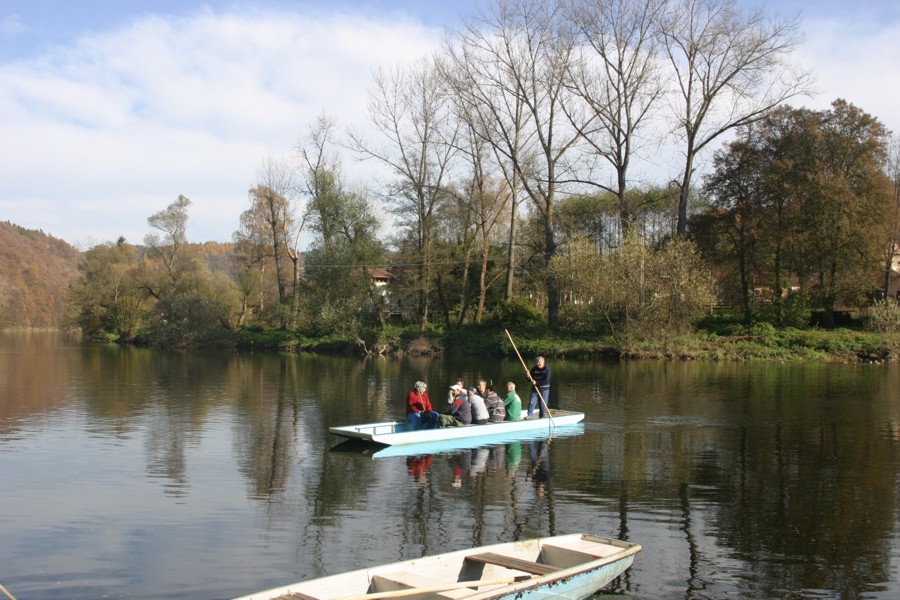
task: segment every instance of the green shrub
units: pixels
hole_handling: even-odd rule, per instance
[[[525,299],[515,299],[510,301],[498,303],[490,313],[488,321],[494,325],[506,328],[534,327],[544,322],[544,314]]]
[[[167,348],[192,348],[226,346],[231,342],[231,334],[223,325],[227,309],[221,303],[199,295],[189,293],[187,294],[176,294],[159,302],[157,306],[159,317],[148,330],[146,338],[151,345]]]
[[[721,336],[730,336],[742,334],[745,329],[742,316],[730,309],[716,309],[704,316],[698,323],[697,329]]]
[[[769,322],[760,322],[752,325],[748,330],[748,334],[754,336],[773,336],[777,333],[775,327]]]
[[[809,325],[811,314],[808,296],[802,293],[790,292],[781,304],[770,301],[762,302],[754,306],[755,320],[768,322],[778,327],[804,328]]]
[[[560,308],[560,328],[564,331],[579,335],[588,334],[596,334],[605,335],[610,333],[610,326],[605,316],[591,305],[585,304],[571,305],[573,304],[566,304]]]
[[[876,300],[873,305],[869,307],[868,318],[865,324],[866,329],[877,332],[886,333],[900,333],[900,302],[892,299]]]

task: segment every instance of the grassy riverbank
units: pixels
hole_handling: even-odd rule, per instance
[[[605,357],[654,359],[739,361],[748,360],[813,360],[851,362],[887,362],[900,358],[900,335],[876,333],[851,329],[820,330],[776,329],[764,323],[748,329],[736,328],[721,332],[703,330],[687,335],[663,336],[657,339],[618,340],[612,336],[580,336],[562,333],[552,333],[543,328],[510,330],[521,354],[528,357],[541,354],[551,357]],[[392,327],[355,336],[306,337],[295,333],[260,329],[246,329],[235,334],[235,342],[240,349],[371,354],[436,355],[446,353],[490,356],[515,355],[503,328],[468,326],[447,331],[432,327],[423,333],[414,327]]]

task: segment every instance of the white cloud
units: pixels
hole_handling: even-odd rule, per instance
[[[8,15],[0,18],[0,38],[7,38],[11,39],[16,37],[25,32],[25,28],[19,16],[15,15]]]
[[[409,22],[386,23],[347,16],[313,17],[283,13],[249,15],[204,13],[171,21],[156,17],[140,19],[126,28],[80,39],[77,43],[32,60],[0,64],[0,124],[5,136],[0,151],[0,207],[5,219],[75,242],[111,240],[122,234],[136,242],[147,232],[146,217],[164,208],[181,193],[192,199],[189,238],[195,241],[228,240],[247,201],[247,190],[254,184],[257,166],[267,154],[288,155],[316,117],[325,110],[346,125],[366,123],[366,92],[373,67],[421,55],[437,47],[440,32]]]
[[[801,62],[816,74],[818,95],[806,104],[812,108],[826,109],[836,98],[843,98],[876,117],[896,133],[900,133],[900,104],[896,101],[900,94],[900,43],[900,22],[880,22],[848,16],[840,19],[834,18],[827,19],[811,17],[802,24],[808,38],[798,53]]]
[[[255,184],[257,167],[267,155],[288,156],[316,117],[324,111],[346,126],[367,127],[367,92],[373,68],[422,55],[438,47],[441,32],[391,14],[381,17],[270,12],[217,12],[208,9],[184,18],[143,17],[123,27],[84,37],[27,60],[0,62],[0,218],[76,243],[113,240],[121,234],[138,242],[149,229],[145,220],[183,194],[192,199],[189,239],[228,241],[247,202],[247,190]],[[878,20],[855,13],[844,19],[809,14],[802,23],[808,40],[798,51],[798,60],[816,73],[821,94],[805,104],[823,109],[840,96],[875,115],[896,132],[900,132],[900,23],[895,19]],[[12,16],[0,22],[0,38],[28,35],[28,30]],[[678,170],[678,161],[665,161],[658,151],[649,162],[649,172]],[[358,165],[347,157],[344,171],[351,177],[371,177],[373,165]]]

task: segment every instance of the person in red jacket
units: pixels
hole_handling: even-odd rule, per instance
[[[439,415],[434,411],[430,400],[427,393],[427,384],[418,380],[407,396],[406,405],[407,420],[411,423],[414,429],[434,428],[438,426],[439,422]]]

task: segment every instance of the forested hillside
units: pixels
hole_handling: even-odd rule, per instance
[[[7,222],[0,222],[0,327],[49,327],[62,325],[65,313],[65,294],[70,285],[78,276],[77,267],[81,252],[65,242],[39,231],[29,230]]]

